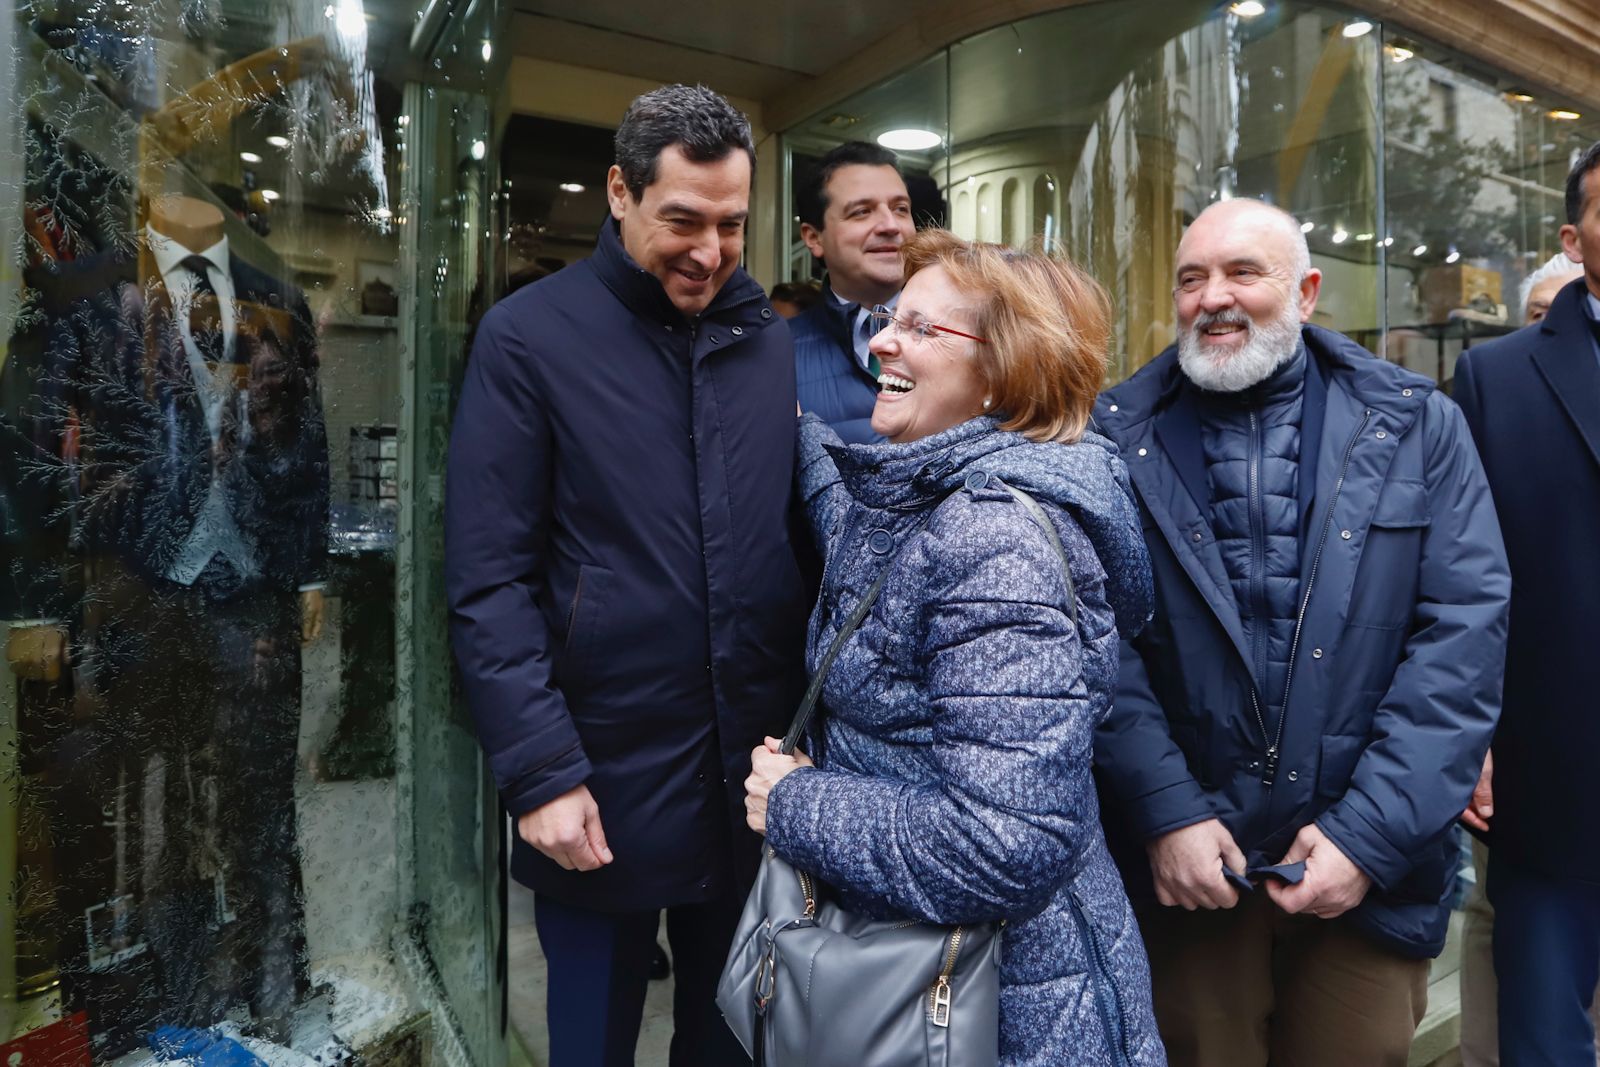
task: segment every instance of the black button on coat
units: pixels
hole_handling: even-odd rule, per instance
[[[447,489],[446,573],[454,647],[481,743],[507,809],[521,815],[585,782],[596,800],[615,862],[593,873],[565,871],[517,839],[511,869],[520,882],[573,904],[604,910],[635,910],[703,900],[737,889],[755,871],[759,840],[744,827],[743,790],[751,750],[767,733],[782,734],[799,697],[805,604],[788,526],[794,452],[795,391],[791,342],[782,318],[769,315],[760,285],[739,269],[695,323],[681,316],[655,277],[630,260],[611,222],[603,226],[594,256],[502,300],[481,322],[452,434]]]

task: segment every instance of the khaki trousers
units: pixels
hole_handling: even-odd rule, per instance
[[[1405,1067],[1414,1033],[1425,1012],[1429,961],[1401,957],[1341,921],[1286,915],[1259,889],[1230,910],[1192,912],[1152,905],[1138,914],[1151,965],[1156,1017],[1171,1067]]]

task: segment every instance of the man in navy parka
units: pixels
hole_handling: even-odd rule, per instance
[[[1400,1065],[1426,1005],[1427,959],[1442,950],[1458,853],[1451,829],[1470,797],[1499,712],[1510,586],[1505,553],[1485,477],[1459,409],[1428,380],[1376,358],[1340,335],[1308,324],[1321,285],[1298,224],[1280,209],[1237,199],[1210,207],[1191,225],[1178,249],[1175,298],[1180,343],[1100,399],[1096,422],[1120,446],[1139,500],[1158,595],[1154,622],[1123,650],[1118,696],[1096,744],[1111,831],[1123,837],[1122,866],[1149,949],[1158,1024],[1173,1065]]]
[[[660,911],[664,908],[677,979],[672,1064],[707,1067],[748,1062],[714,1005],[714,988],[758,857],[759,841],[744,825],[742,784],[754,745],[785,726],[799,697],[805,606],[787,526],[794,460],[795,375],[788,329],[739,265],[755,155],[746,118],[710,90],[671,85],[635,99],[619,129],[607,189],[611,209],[592,257],[515,293],[491,309],[480,326],[453,431],[448,476],[446,568],[453,644],[479,736],[504,804],[517,822],[511,873],[535,891],[536,925],[549,968],[551,1066],[632,1064]]]

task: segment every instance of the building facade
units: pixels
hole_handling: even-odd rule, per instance
[[[0,84],[0,442],[0,1036],[5,1067],[177,1058],[231,1040],[277,1067],[341,1060],[493,1067],[507,1061],[504,826],[451,674],[440,576],[444,449],[475,321],[508,286],[579,257],[604,213],[605,135],[632,96],[666,80],[706,80],[752,114],[760,155],[746,263],[767,284],[812,273],[793,215],[794,182],[809,158],[842,141],[915,130],[922,146],[901,151],[930,218],[967,237],[1065,249],[1108,287],[1117,309],[1115,377],[1128,374],[1172,341],[1172,254],[1185,222],[1220,197],[1262,196],[1298,215],[1326,284],[1317,320],[1447,384],[1461,348],[1519,323],[1518,284],[1557,249],[1562,181],[1576,150],[1600,137],[1600,33],[1584,0],[1367,0],[1358,3],[1014,0],[746,5],[714,0],[692,21],[647,4],[423,0],[10,0]]]

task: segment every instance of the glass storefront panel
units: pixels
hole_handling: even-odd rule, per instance
[[[1507,91],[1470,72],[1472,66],[1424,42],[1385,33],[1383,66],[1386,233],[1386,318],[1383,337],[1359,336],[1364,343],[1421,374],[1449,383],[1458,354],[1475,341],[1522,326],[1521,282],[1560,251],[1559,228],[1564,222],[1564,180],[1577,154],[1600,138],[1600,125],[1561,102],[1516,89]]]
[[[1114,296],[1118,329],[1110,378],[1122,379],[1172,342],[1172,255],[1185,226],[1206,204],[1232,196],[1261,197],[1298,215],[1325,282],[1314,322],[1352,335],[1374,350],[1448,383],[1460,347],[1521,323],[1516,286],[1558,249],[1562,184],[1575,150],[1600,136],[1600,127],[1560,101],[1503,91],[1474,67],[1350,11],[1305,3],[1220,6],[1208,1],[1128,0],[1081,5],[1007,24],[960,41],[915,69],[843,101],[786,134],[792,156],[815,155],[846,139],[874,139],[887,130],[919,125],[945,138],[928,156],[941,161],[949,227],[967,238],[1060,248],[1087,266]],[[803,277],[813,268],[796,232],[790,235],[790,271]],[[914,153],[907,162],[920,174],[925,160]]]
[[[234,1043],[279,1067],[348,1059],[489,1064],[501,1060],[498,869],[493,801],[449,676],[437,579],[443,443],[475,305],[496,283],[491,242],[493,43],[505,11],[495,4],[409,6],[370,0],[159,0],[145,4],[44,0],[7,8],[0,119],[0,327],[0,624],[0,1057],[11,1067],[230,1054]]]

